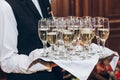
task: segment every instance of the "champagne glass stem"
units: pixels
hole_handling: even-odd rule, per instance
[[[47,46],[46,47],[47,42],[43,42],[43,46],[44,52],[43,57],[47,57],[48,55],[46,50]]]
[[[92,52],[91,41],[89,42],[87,48],[88,46],[88,57],[90,57],[95,54]]]
[[[69,45],[70,47],[69,43],[65,43],[64,47],[65,45],[65,49],[63,50],[65,50],[64,57],[65,60],[68,60],[69,56]]]
[[[68,48],[69,45],[67,44],[69,43],[65,44],[65,52],[64,56],[65,60],[67,60]]]
[[[89,50],[87,45],[85,45],[84,48],[84,58],[87,59],[88,59],[88,54]]]
[[[91,42],[85,45],[85,58],[87,59],[91,58],[92,54],[93,55],[90,44]]]
[[[50,54],[50,58],[53,59],[54,57],[53,52],[54,54],[54,46],[55,45],[51,44],[51,49]]]
[[[91,54],[91,47],[89,43],[88,48],[88,54]]]
[[[105,40],[103,41],[102,42],[103,54],[106,52],[104,52],[105,48],[105,43],[106,41]]]
[[[101,52],[100,47],[100,39],[101,38],[97,37],[97,41],[98,47],[97,53],[100,53]]]

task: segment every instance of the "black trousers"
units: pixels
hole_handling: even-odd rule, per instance
[[[41,71],[31,74],[21,74],[11,73],[7,74],[7,80],[63,80],[62,77],[61,69],[58,67],[56,67],[56,68],[52,70],[52,72],[45,71]]]

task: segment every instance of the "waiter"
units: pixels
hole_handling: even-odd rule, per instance
[[[43,48],[42,42],[40,40],[38,36],[38,20],[42,18],[45,18],[52,17],[51,12],[49,0],[0,0],[0,28],[2,32],[0,34],[0,61],[2,70],[7,73],[7,80],[62,80],[61,76],[60,75],[62,74],[57,73],[58,70],[58,73],[60,69],[55,70],[51,71],[48,70],[52,69],[52,65],[48,63],[48,66],[45,66],[39,63],[40,64],[36,64],[33,66],[27,71],[26,71],[28,67],[33,60],[37,58],[38,57],[34,55],[38,55],[37,53],[43,50],[39,48]]]

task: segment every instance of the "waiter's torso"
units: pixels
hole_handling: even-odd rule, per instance
[[[41,48],[43,47],[42,43],[39,38],[38,35],[38,20],[42,18],[41,17],[38,11],[35,6],[32,2],[31,0],[6,0],[11,6],[13,10],[17,23],[18,35],[18,42],[17,46],[19,54],[24,54],[29,55],[29,53],[33,50],[37,48]],[[59,78],[57,77],[61,75],[57,75],[57,73],[51,72],[43,71],[41,71],[36,73],[30,74],[19,74],[13,73],[7,74],[7,80],[60,80],[60,76]],[[47,17],[51,17],[51,14],[49,14],[49,10],[47,10],[51,8],[50,7],[49,0],[38,0],[43,16],[44,17],[49,18]],[[61,69],[57,69],[59,70]],[[55,71],[56,72],[56,69]],[[57,71],[58,72],[60,71]]]
[[[41,48],[43,47],[42,43],[39,38],[38,35],[38,20],[41,19],[41,16],[38,11],[34,4],[33,5],[32,0],[7,0],[7,1],[11,6],[15,15],[16,21],[17,21],[18,37],[18,42],[17,46],[18,48],[19,54],[25,54],[29,55],[29,53],[33,50],[37,48]],[[44,17],[46,18],[51,17],[51,14],[49,14],[48,10],[50,7],[49,0],[38,0],[43,16]]]

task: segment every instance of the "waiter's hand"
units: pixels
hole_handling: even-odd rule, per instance
[[[48,62],[44,64],[46,65],[45,66],[49,68],[48,71],[51,71],[52,69],[53,68],[57,66],[58,65],[52,62]]]
[[[28,72],[28,69],[32,67],[34,65],[38,63],[40,63],[45,66],[51,69],[53,69],[51,68],[57,66],[57,65],[51,62],[43,61],[45,60],[40,59],[40,55],[41,57],[43,52],[44,54],[44,50],[42,49],[37,49],[33,50],[30,54],[29,57],[31,61],[31,62],[27,70]]]
[[[62,68],[63,80],[68,80],[72,77],[74,76],[65,70],[63,69]]]
[[[53,68],[57,66],[57,64],[51,62],[50,64],[49,62],[50,67]]]
[[[37,59],[35,59],[29,66],[27,70],[27,71],[34,65],[38,63],[40,63],[45,66],[48,67],[49,70],[52,70],[52,68],[58,66],[56,64],[52,62],[48,62],[43,60],[39,58]]]

